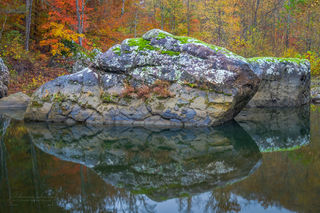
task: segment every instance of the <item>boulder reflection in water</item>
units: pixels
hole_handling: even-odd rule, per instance
[[[300,148],[300,147],[310,143],[310,106],[308,105],[298,108],[280,108],[274,109],[252,108],[247,109],[241,112],[236,118],[239,123],[258,145],[261,152],[284,151],[288,151]]]
[[[75,126],[71,127],[52,124],[47,125],[36,123],[26,125],[34,144],[42,150],[61,159],[83,164],[91,168],[108,183],[121,188],[125,188],[137,194],[145,194],[155,201],[159,201],[181,196],[205,192],[217,187],[232,183],[241,180],[251,174],[260,164],[261,155],[257,146],[248,134],[234,121],[220,127],[212,128],[172,129],[154,129],[123,127],[107,127],[95,128],[83,126]]]

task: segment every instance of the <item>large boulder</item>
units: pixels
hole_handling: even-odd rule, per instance
[[[260,80],[253,72],[249,63],[243,58],[225,49],[204,43],[196,39],[175,36],[160,30],[151,30],[141,38],[123,40],[122,45],[116,45],[100,56],[97,62],[80,72],[70,75],[60,77],[40,87],[33,95],[25,116],[29,120],[71,123],[82,122],[93,124],[154,125],[159,126],[207,126],[218,125],[230,120],[240,112],[257,91]]]
[[[254,72],[258,75],[261,80],[261,83],[257,93],[249,103],[248,107],[295,107],[304,105],[310,102],[310,86],[311,80],[310,63],[306,60],[283,58],[275,58],[268,57],[264,58],[252,58],[247,60],[252,64]]]
[[[8,92],[9,77],[9,73],[8,69],[1,58],[0,59],[0,98],[7,96]]]

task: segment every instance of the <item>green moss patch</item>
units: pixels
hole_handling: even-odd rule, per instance
[[[42,99],[43,102],[50,102],[52,97],[52,95],[46,95],[48,96],[44,96]]]
[[[128,39],[128,45],[132,47],[135,46],[136,46],[138,47],[138,51],[153,50],[160,50],[160,48],[155,47],[150,44],[150,41],[146,40],[142,38],[136,38],[132,39]]]
[[[101,98],[102,102],[105,103],[117,103],[118,99],[118,97],[107,93],[103,93],[100,98]]]
[[[43,107],[43,104],[36,101],[32,101],[31,106],[36,108],[40,108]]]
[[[256,58],[252,58],[246,59],[250,62],[254,62],[261,63],[270,62],[274,63],[287,62],[295,63],[301,65],[299,64],[304,64],[308,62],[309,61],[305,59],[293,58],[285,58],[269,57],[254,57]]]
[[[161,33],[159,33],[157,37],[158,41],[159,39],[163,39],[169,37],[173,38],[179,41],[180,41],[181,44],[189,44],[187,43],[201,44],[217,52],[221,52],[227,55],[239,58],[244,59],[243,57],[236,55],[232,52],[226,49],[225,48],[210,44],[207,43],[191,37],[181,36],[177,36],[169,34]]]
[[[53,95],[53,101],[57,103],[61,103],[67,99],[67,97],[62,94],[59,92]]]
[[[288,152],[297,150],[301,148],[303,146],[292,146],[294,147],[282,148],[271,148],[263,150],[260,151],[264,153],[271,152]]]
[[[170,51],[163,51],[165,50],[161,51],[161,54],[165,54],[171,56],[179,56],[180,54],[180,52]]]
[[[120,56],[121,54],[121,48],[119,46],[112,49],[112,51],[116,54]]]

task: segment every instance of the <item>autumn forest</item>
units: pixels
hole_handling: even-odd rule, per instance
[[[174,34],[194,37],[212,44],[224,47],[244,57],[263,56],[294,57],[309,59],[312,67],[312,75],[320,74],[320,61],[319,57],[320,41],[320,0],[314,0],[156,0],[28,0],[24,1],[12,0],[1,0],[0,9],[0,55],[9,67],[11,78],[11,85],[9,89],[12,93],[20,90],[30,93],[43,83],[60,75],[66,74],[76,59],[77,53],[81,53],[91,56],[95,48],[104,51],[126,38],[131,38],[140,36],[150,29],[159,28]]]

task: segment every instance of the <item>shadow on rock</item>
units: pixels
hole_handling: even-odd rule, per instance
[[[27,124],[28,130],[34,144],[43,151],[61,159],[82,164],[93,169],[106,182],[115,186],[129,190],[137,194],[145,194],[155,201],[160,201],[183,196],[206,192],[214,188],[239,181],[249,176],[260,166],[261,155],[258,148],[250,136],[235,122],[231,122],[220,127],[212,128],[177,129],[152,129],[128,127],[109,127],[93,128],[82,126],[76,126],[70,127],[53,124],[46,125],[37,123]]]

